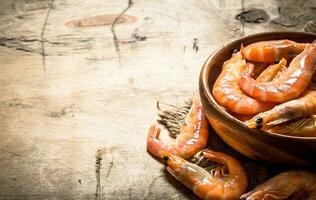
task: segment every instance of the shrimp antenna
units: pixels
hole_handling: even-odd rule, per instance
[[[244,48],[244,47],[243,43],[241,43],[240,50],[241,52]]]

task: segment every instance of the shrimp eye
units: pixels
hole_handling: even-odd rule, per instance
[[[256,120],[257,125],[258,124],[261,124],[263,122],[263,118],[262,117],[258,117]]]
[[[163,156],[163,159],[166,163],[169,159],[169,157],[167,156]]]
[[[279,60],[277,58],[275,61],[274,59],[274,64],[280,63],[279,62]]]
[[[238,51],[238,49],[234,49],[233,52],[233,53],[237,53]]]
[[[256,128],[261,129],[262,127],[263,118],[262,117],[258,117],[256,120]]]

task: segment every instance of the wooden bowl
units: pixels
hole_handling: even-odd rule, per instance
[[[223,62],[229,59],[235,49],[240,49],[241,44],[247,45],[258,41],[282,39],[287,39],[299,42],[311,42],[316,39],[316,34],[300,32],[268,32],[251,35],[241,38],[223,46],[213,53],[206,61],[201,70],[199,82],[199,90],[203,106],[208,120],[213,128],[223,141],[244,155],[251,158],[267,162],[271,164],[285,165],[308,166],[316,165],[316,137],[299,137],[276,134],[266,132],[256,129],[251,129],[247,127],[240,121],[232,116],[219,106],[212,95],[212,87],[222,68]]]

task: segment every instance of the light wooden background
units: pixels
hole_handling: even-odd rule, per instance
[[[156,120],[156,101],[162,101],[174,104],[180,104],[189,97],[198,92],[198,78],[201,65],[211,52],[221,45],[241,36],[259,32],[274,30],[316,31],[316,1],[298,0],[283,1],[273,0],[261,1],[239,0],[129,0],[25,0],[7,1],[1,0],[0,5],[0,149],[0,199],[195,199],[194,195],[165,173],[163,165],[147,154],[145,142],[148,126]],[[78,20],[101,15],[101,17],[79,22]],[[99,26],[83,27],[95,24],[99,22]],[[125,14],[115,21],[120,13]]]

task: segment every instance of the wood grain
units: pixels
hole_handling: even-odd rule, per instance
[[[135,17],[135,21],[128,23],[117,23],[112,31],[110,25],[85,27],[70,27],[66,25],[69,21],[111,14],[120,15],[128,6],[128,0],[111,1],[65,0],[18,0],[2,2],[0,6],[0,60],[1,64],[0,83],[0,199],[196,199],[192,193],[166,174],[162,165],[147,154],[145,141],[147,129],[151,123],[155,122],[156,100],[178,104],[197,92],[198,78],[201,66],[210,53],[224,43],[244,35],[271,30],[300,30],[315,31],[314,26],[315,1],[279,1],[219,0],[157,1],[135,0],[124,14]],[[237,20],[237,15],[255,8],[264,10],[270,18],[259,23],[250,23],[241,18]],[[302,12],[309,10],[306,15],[292,16],[288,10],[297,8]],[[96,165],[99,158],[99,182],[97,184]],[[285,24],[294,19],[294,25]],[[256,19],[261,16],[249,16]]]

